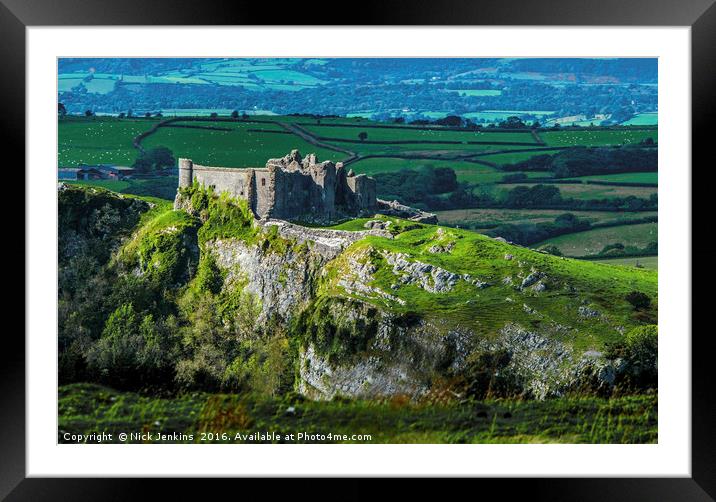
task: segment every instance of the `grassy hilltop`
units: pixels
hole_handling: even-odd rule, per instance
[[[387,236],[365,235],[329,262],[317,255],[310,240],[302,243],[283,237],[276,227],[257,227],[244,204],[193,187],[183,194],[189,211],[175,211],[168,202],[66,185],[60,191],[60,383],[93,381],[124,389],[168,393],[170,400],[152,400],[100,389],[65,386],[61,388],[61,430],[79,432],[101,424],[107,430],[151,421],[150,430],[175,430],[180,408],[205,416],[207,405],[220,398],[231,410],[248,409],[246,422],[229,423],[238,430],[249,424],[271,424],[284,429],[292,422],[267,418],[264,414],[300,399],[295,392],[328,396],[375,394],[375,399],[343,408],[338,404],[298,404],[299,408],[320,419],[314,426],[331,425],[343,413],[395,418],[377,441],[600,441],[653,441],[645,426],[656,418],[656,396],[621,402],[606,399],[600,371],[611,366],[610,357],[630,358],[632,332],[657,320],[657,272],[561,258],[515,246],[468,231],[381,217]],[[350,375],[405,390],[407,400],[384,405],[383,387],[352,387],[330,380]],[[487,399],[469,433],[458,432],[463,399]],[[563,391],[576,397],[560,404],[548,397],[544,404],[524,405],[518,402],[487,402],[500,397],[526,397]],[[557,411],[576,417],[575,426],[557,425],[539,432],[536,424]],[[623,392],[634,393],[640,379],[617,365],[616,382],[623,381]],[[408,372],[408,380],[394,380],[394,372],[411,359],[422,362]],[[354,232],[364,230],[365,218],[332,227]],[[190,394],[197,391],[240,393],[244,398]],[[92,418],[82,415],[104,401],[110,407]],[[191,431],[205,428],[198,417],[182,423]],[[629,298],[635,291],[648,300],[637,308]],[[400,415],[423,433],[406,432]],[[607,359],[593,367],[592,353],[606,354]],[[334,377],[315,375],[330,366]],[[538,368],[555,361],[546,374]],[[422,396],[416,401],[407,397],[412,391]],[[289,307],[275,302],[296,299]]]

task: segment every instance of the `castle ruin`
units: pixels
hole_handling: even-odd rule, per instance
[[[250,208],[259,219],[272,219],[318,221],[330,221],[342,216],[374,214],[378,206],[375,180],[363,174],[355,175],[351,169],[347,173],[343,164],[329,161],[317,162],[315,154],[309,154],[304,159],[296,149],[283,158],[268,160],[264,168],[231,168],[200,166],[187,159],[179,159],[179,188],[191,186],[195,182],[212,188],[217,192],[228,192],[230,196],[246,200]]]

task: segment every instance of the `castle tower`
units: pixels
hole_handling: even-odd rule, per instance
[[[188,159],[184,159],[180,158],[178,163],[179,165],[179,187],[188,187],[192,186],[193,180],[193,164],[192,160]]]

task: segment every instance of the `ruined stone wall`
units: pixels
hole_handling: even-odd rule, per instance
[[[376,198],[376,184],[374,179],[364,174],[361,174],[356,176],[346,176],[346,182],[348,187],[349,193],[353,200],[352,202],[355,208],[362,210],[374,209],[377,205]]]
[[[259,218],[295,219],[321,221],[331,220],[339,212],[357,212],[375,209],[377,205],[375,180],[365,175],[355,176],[352,171],[347,173],[342,163],[335,164],[329,161],[318,163],[314,154],[301,158],[300,153],[295,150],[283,158],[269,160],[264,168],[228,168],[200,166],[187,159],[179,159],[179,187],[185,187],[197,182],[207,187],[213,187],[217,193],[228,192],[230,196],[248,201],[250,207]]]
[[[249,188],[253,170],[249,169],[207,167],[194,164],[192,181],[196,181],[201,184],[207,187],[212,186],[217,193],[228,192],[233,197],[240,198],[245,200],[249,200]]]
[[[274,204],[274,178],[270,170],[264,169],[254,169],[255,198],[252,202],[251,207],[259,218],[263,218],[271,215]]]

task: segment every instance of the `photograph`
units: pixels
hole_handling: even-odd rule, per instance
[[[57,443],[61,444],[659,444],[659,168],[690,169],[672,163],[660,167],[659,130],[660,90],[659,57],[499,57],[492,57],[416,57],[336,56],[284,57],[56,57],[57,332],[45,338],[56,349]],[[42,105],[54,122],[52,95]]]

